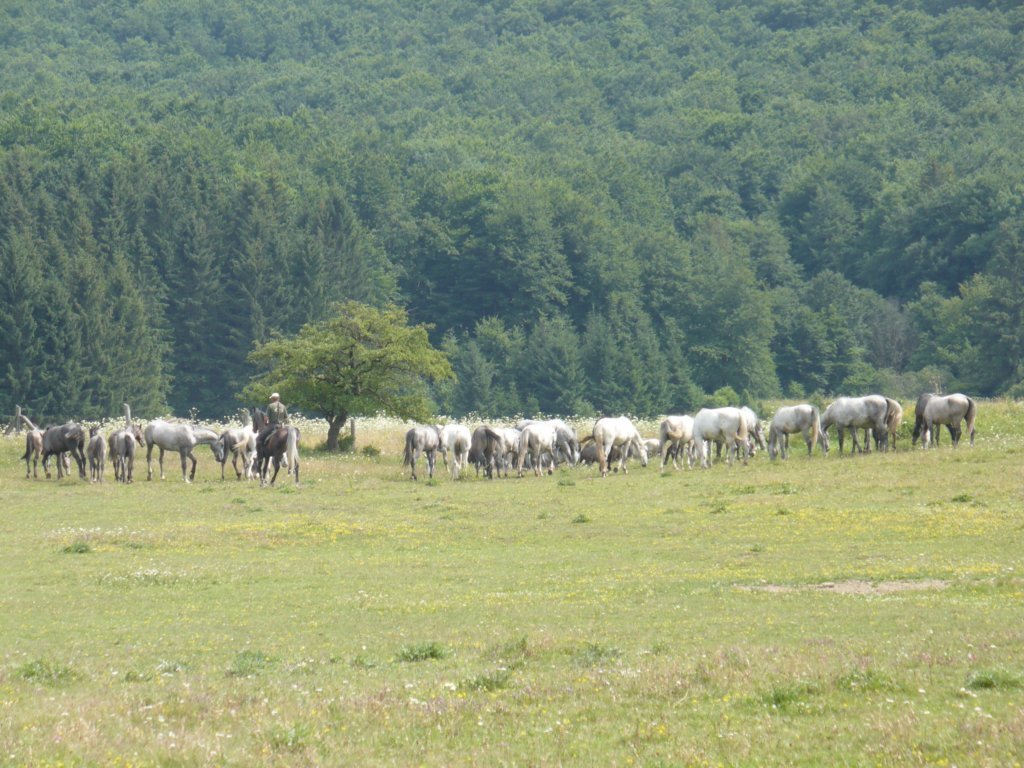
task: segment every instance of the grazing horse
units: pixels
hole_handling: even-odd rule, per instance
[[[144,441],[144,438],[140,437],[141,430],[137,425],[131,430],[126,430],[118,444],[120,452],[119,461],[121,469],[121,474],[120,478],[121,482],[128,484],[133,483],[133,473],[134,463],[137,451]]]
[[[631,448],[639,455],[642,466],[646,467],[648,462],[647,448],[639,432],[628,417],[605,417],[597,420],[593,430],[593,435],[598,455],[598,459],[602,477],[607,477],[610,451],[614,446],[620,449],[619,467],[623,472],[627,474],[626,461]]]
[[[103,435],[99,433],[99,427],[90,427],[90,437],[87,450],[90,473],[90,478],[92,482],[102,482],[104,473],[107,450],[107,444]]]
[[[448,454],[451,453],[452,459],[449,469],[452,480],[457,480],[461,470],[468,464],[470,447],[472,442],[472,435],[466,426],[455,424],[449,424],[439,428],[439,447],[444,463],[448,467]]]
[[[940,396],[936,393],[922,393],[918,399],[915,408],[915,422],[912,434],[912,447],[915,446],[924,429],[924,413],[926,405],[932,398]],[[960,435],[956,433],[954,426],[948,423],[946,426],[952,440],[959,441]],[[938,445],[940,431],[936,431],[933,437],[934,443]],[[923,441],[921,447],[927,447]]]
[[[36,428],[32,428],[26,434],[26,450],[24,456],[22,457],[26,464],[26,480],[30,477],[29,461],[31,456],[32,463],[31,476],[37,478],[38,463],[43,450],[43,430]]]
[[[710,409],[701,409],[694,418],[693,431],[693,439],[700,456],[702,468],[706,469],[710,467],[709,444],[712,441],[725,443],[727,463],[731,466],[734,454],[738,456],[742,449],[742,461],[746,466],[749,455],[749,436],[746,419],[739,408],[732,407]]]
[[[142,428],[139,424],[133,423],[129,404],[125,403],[123,407],[125,422],[125,427],[110,434],[108,438],[109,455],[114,468],[115,480],[123,482],[131,482],[136,448],[146,443]],[[126,470],[126,463],[130,460],[130,466]]]
[[[411,480],[418,480],[416,473],[416,461],[422,454],[426,456],[428,471],[428,479],[432,479],[436,462],[436,454],[440,446],[439,432],[434,426],[420,426],[409,429],[406,435],[403,465],[411,467]]]
[[[474,430],[471,436],[470,450],[468,460],[475,467],[477,477],[479,477],[480,469],[484,468],[486,476],[491,477],[489,462],[487,451],[488,440],[487,431],[490,428],[485,425],[481,425]]]
[[[848,431],[852,437],[853,445],[851,452],[865,452],[865,448],[859,445],[857,439],[857,428],[871,429],[875,435],[888,435],[889,423],[889,401],[880,395],[870,395],[862,397],[841,397],[832,402],[820,416],[821,432],[826,432],[832,425],[836,426],[839,443],[839,452],[842,456],[844,441],[844,431]]]
[[[660,442],[661,470],[664,471],[670,452],[674,469],[680,469],[679,460],[679,454],[680,450],[684,451],[684,463],[686,467],[692,468],[693,460],[693,417],[688,415],[673,415],[665,418],[660,425]]]
[[[50,476],[48,466],[49,456],[57,456],[57,470],[58,480],[64,476],[64,465],[60,455],[69,451],[78,465],[81,479],[86,479],[84,446],[86,441],[85,430],[79,425],[71,421],[63,425],[50,427],[45,430],[42,437],[42,461],[45,475],[49,480]]]
[[[740,411],[746,422],[748,433],[748,455],[753,455],[755,445],[762,450],[767,450],[767,444],[762,425],[757,415],[752,409],[747,406],[741,406]]]
[[[183,481],[190,483],[194,478],[198,462],[192,451],[199,444],[208,444],[214,446],[214,455],[219,462],[223,459],[215,445],[220,435],[209,429],[182,423],[172,423],[159,419],[147,423],[144,430],[144,438],[147,448],[147,480],[151,480],[153,474],[151,460],[154,446],[159,449],[159,463],[161,480],[165,479],[163,461],[165,451],[177,451],[180,456]],[[191,472],[186,476],[187,460],[191,460]]]
[[[476,464],[478,475],[480,467],[484,467],[486,476],[493,479],[495,470],[500,474],[504,469],[504,476],[508,477],[508,468],[512,461],[513,455],[518,453],[519,440],[520,434],[519,430],[512,428],[491,427],[484,425],[479,427],[474,431],[468,460]]]
[[[123,482],[131,482],[131,473],[137,448],[145,444],[145,439],[142,427],[137,424],[131,424],[128,428],[117,430],[109,435],[108,440],[109,455],[114,468],[115,480]],[[126,477],[126,462],[130,457],[131,465]]]
[[[534,421],[526,424],[520,432],[518,454],[518,477],[523,477],[526,466],[526,456],[530,456],[531,464],[536,476],[540,477],[542,469],[542,455],[548,453],[551,457],[551,464],[547,467],[550,475],[558,465],[559,443],[558,431],[555,425],[548,421]]]
[[[891,450],[895,452],[897,448],[897,444],[898,434],[903,422],[903,409],[899,402],[890,398],[885,397],[888,408],[886,418],[886,433],[883,440],[876,440],[876,448],[881,451],[884,445],[884,450]]]
[[[560,453],[562,461],[575,465],[579,462],[580,454],[580,442],[575,430],[561,419],[555,418],[542,421],[524,419],[517,423],[516,428],[520,432],[531,424],[540,423],[551,425],[556,431],[555,447]]]
[[[789,434],[801,433],[807,446],[808,456],[812,455],[815,445],[820,442],[823,456],[827,456],[829,445],[827,433],[822,431],[819,410],[809,403],[778,408],[769,426],[768,451],[769,457],[774,460],[778,455],[783,459],[789,458]]]
[[[275,470],[269,481],[269,485],[274,485],[281,464],[286,462],[290,472],[294,477],[295,486],[299,484],[299,460],[298,447],[301,435],[297,427],[282,425],[273,428],[265,434],[261,432],[260,436],[256,443],[256,463],[261,480],[261,486],[266,485],[271,460]]]
[[[952,439],[954,448],[958,447],[962,434],[961,421],[965,421],[965,427],[970,437],[970,445],[974,445],[975,432],[976,406],[975,402],[969,397],[959,393],[943,396],[934,396],[926,404],[924,410],[924,432],[923,443],[926,447],[931,441],[932,435],[936,435],[937,446],[937,432],[933,427],[944,424],[952,428]]]
[[[244,474],[247,479],[252,479],[254,472],[254,466],[256,455],[256,443],[257,433],[254,429],[253,416],[248,409],[240,409],[240,413],[244,414],[242,427],[227,428],[222,432],[217,441],[220,445],[222,480],[225,480],[225,467],[228,455],[231,455],[232,464],[237,479],[241,480]],[[242,458],[242,472],[238,467],[238,458]],[[217,456],[216,443],[210,446]]]

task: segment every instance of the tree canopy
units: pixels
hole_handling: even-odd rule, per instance
[[[406,311],[393,305],[380,309],[352,301],[336,306],[334,315],[327,320],[304,325],[294,337],[276,336],[258,345],[248,356],[249,361],[265,370],[246,387],[243,396],[251,400],[265,400],[271,392],[278,391],[286,402],[323,415],[329,426],[327,445],[329,450],[338,450],[339,432],[350,416],[364,416],[384,412],[401,418],[425,420],[434,412],[427,385],[452,378],[453,371],[445,355],[430,344],[426,325],[409,325]]]
[[[1023,297],[1015,281],[1024,218],[1023,11],[1017,3],[862,0],[623,0],[294,2],[185,0],[173,3],[24,0],[0,8],[0,412],[21,404],[34,419],[110,415],[127,399],[141,415],[170,410],[222,416],[252,375],[252,348],[328,318],[339,301],[401,306],[449,356],[460,382],[434,388],[439,407],[452,413],[660,411],[697,407],[725,385],[746,397],[841,393],[872,386],[906,397],[935,381],[980,395],[1024,392]]]

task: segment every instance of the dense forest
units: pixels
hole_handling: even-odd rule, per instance
[[[138,414],[228,414],[255,371],[246,358],[254,344],[327,317],[339,301],[402,305],[451,359],[459,380],[434,392],[440,412],[671,413],[726,397],[760,398],[882,392],[903,398],[934,387],[980,395],[1024,394],[1024,10],[1010,1],[878,0],[308,0],[7,0],[0,16],[0,414],[20,403],[33,418],[112,416],[127,399]]]

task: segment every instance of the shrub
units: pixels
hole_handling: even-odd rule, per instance
[[[21,679],[46,685],[58,685],[75,680],[79,676],[69,667],[42,660],[34,660],[18,668],[15,674]]]
[[[400,650],[397,657],[400,662],[416,662],[435,659],[442,659],[446,657],[447,653],[443,646],[436,642],[427,642],[404,647]]]

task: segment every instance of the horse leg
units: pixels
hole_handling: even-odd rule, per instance
[[[273,474],[270,481],[270,486],[273,487],[276,481],[277,476],[280,468],[281,462],[281,457],[276,454],[273,458],[274,473]]]
[[[193,453],[192,449],[188,449],[187,456],[191,461],[191,471],[189,477],[190,482],[194,480],[195,475],[197,467],[197,460]]]
[[[82,448],[78,448],[77,451],[73,450],[72,453],[75,457],[79,467],[80,478],[84,480],[87,478],[86,469],[86,459],[84,451]]]

